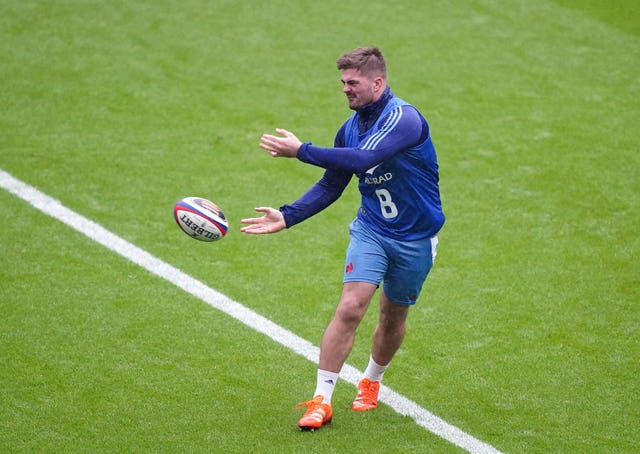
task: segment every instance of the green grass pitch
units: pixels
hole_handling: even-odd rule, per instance
[[[242,236],[239,221],[257,206],[290,203],[320,177],[322,170],[290,160],[273,160],[256,145],[261,134],[282,126],[303,139],[328,146],[348,111],[334,62],[341,52],[369,43],[380,46],[387,57],[391,89],[426,113],[439,155],[443,202],[447,216],[436,265],[410,318],[406,341],[385,377],[385,384],[464,431],[504,452],[634,452],[640,445],[640,291],[640,197],[638,124],[640,117],[640,19],[637,2],[488,0],[371,2],[303,1],[18,1],[0,3],[0,168],[140,247],[317,345],[339,295],[347,228],[360,199],[354,184],[332,208],[289,231],[266,237]],[[38,211],[6,191],[0,189],[0,452],[461,452],[458,448],[384,406],[374,412],[357,415],[349,409],[355,388],[341,381],[334,397],[334,424],[313,434],[297,432],[295,403],[309,398],[315,384],[315,365]],[[181,233],[170,215],[174,202],[187,195],[206,196],[220,205],[230,220],[230,234],[219,243],[198,243]],[[377,310],[374,303],[362,325],[348,364],[364,369]]]

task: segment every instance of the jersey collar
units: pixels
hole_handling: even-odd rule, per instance
[[[389,100],[394,96],[389,86],[387,87],[380,98],[376,101],[360,108],[356,110],[358,117],[358,128],[360,133],[366,132],[368,130],[374,125]]]

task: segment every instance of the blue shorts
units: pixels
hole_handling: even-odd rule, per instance
[[[387,238],[375,233],[356,218],[350,225],[350,243],[347,249],[343,282],[365,282],[379,285],[382,281],[385,294],[393,303],[401,305],[411,305],[415,304],[427,276],[434,262],[438,241],[437,236],[420,240],[404,241]]]

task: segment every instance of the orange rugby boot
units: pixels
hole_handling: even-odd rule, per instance
[[[317,395],[312,400],[299,403],[297,407],[307,407],[307,410],[298,422],[298,427],[304,431],[313,431],[332,421],[332,408],[330,404],[322,404],[323,396]]]
[[[352,409],[355,411],[365,411],[375,409],[377,405],[380,382],[370,380],[366,378],[364,378],[359,382],[357,395],[352,405]]]

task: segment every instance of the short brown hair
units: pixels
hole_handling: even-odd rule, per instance
[[[339,70],[352,69],[356,69],[366,76],[383,76],[386,80],[386,62],[380,50],[376,47],[360,47],[341,55],[337,61],[337,67]]]

